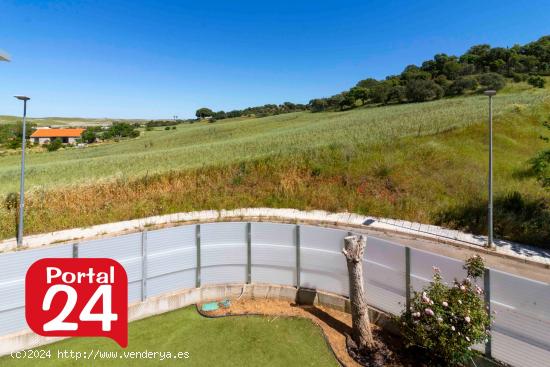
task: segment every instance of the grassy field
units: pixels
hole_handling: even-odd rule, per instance
[[[104,366],[138,366],[147,365],[178,366],[187,364],[198,366],[338,366],[336,361],[323,338],[321,331],[309,320],[296,318],[234,317],[215,319],[206,319],[199,315],[193,306],[180,310],[134,322],[129,324],[129,343],[127,349],[122,349],[111,340],[99,338],[75,338],[38,348],[51,350],[52,359],[48,360],[26,359],[16,360],[8,356],[0,358],[0,365],[5,367],[14,366],[77,366],[85,365]],[[82,360],[57,359],[58,350],[70,350],[83,353],[98,350],[102,352],[141,352],[145,351],[162,352],[189,352],[189,359],[157,360],[129,359],[119,359],[86,361]]]
[[[101,145],[79,150],[71,149],[51,153],[45,152],[28,154],[26,177],[27,189],[40,187],[47,189],[64,185],[116,178],[130,179],[141,175],[208,166],[217,166],[275,156],[285,156],[328,147],[341,146],[356,147],[391,142],[403,137],[435,134],[481,122],[486,114],[487,104],[486,96],[466,97],[419,104],[411,104],[354,110],[346,112],[331,112],[314,114],[307,112],[280,115],[258,119],[227,120],[209,124],[180,125],[177,130],[144,132],[143,136],[135,140]],[[496,116],[514,110],[514,105],[530,105],[540,103],[548,93],[532,89],[526,91],[504,94],[495,102]],[[20,162],[17,155],[0,156],[0,194],[18,190],[17,180]]]
[[[262,206],[355,212],[438,224],[442,215],[468,204],[482,204],[486,198],[487,144],[487,97],[473,96],[425,103],[358,109],[346,112],[288,114],[258,119],[239,119],[220,122],[179,125],[176,130],[147,131],[138,139],[96,146],[81,150],[69,149],[52,153],[32,153],[28,155],[26,233],[35,233],[181,211]],[[495,100],[495,190],[497,198],[518,191],[527,201],[550,200],[550,193],[543,190],[528,171],[528,160],[546,146],[539,136],[545,132],[540,123],[550,117],[550,94],[548,89],[533,89],[520,84],[500,93]],[[0,194],[16,190],[18,182],[18,156],[0,157]],[[1,208],[0,213],[0,237],[11,237],[15,234],[14,213]],[[511,235],[501,232],[503,237],[531,243],[548,242],[545,238]],[[496,231],[510,226],[502,224]]]

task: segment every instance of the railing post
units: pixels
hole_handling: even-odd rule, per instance
[[[301,270],[300,245],[301,240],[300,239],[300,225],[296,225],[295,230],[295,236],[296,258],[296,288],[300,288],[301,284],[300,275]]]
[[[144,229],[141,236],[141,248],[142,268],[141,291],[141,302],[145,301],[147,297],[147,231],[148,230]]]
[[[201,240],[200,229],[200,224],[197,224],[195,228],[196,228],[196,281],[196,288],[199,288],[201,285],[201,248],[200,244]]]
[[[79,250],[78,243],[73,243],[72,248],[72,257],[74,258],[78,258],[79,256]]]
[[[410,249],[409,247],[405,247],[405,288],[406,308],[406,312],[410,311],[411,303],[411,268],[410,253]]]
[[[490,269],[485,268],[484,275],[484,298],[488,313],[490,316],[492,312],[491,307],[491,301],[490,278]],[[486,357],[491,358],[492,352],[492,344],[491,335],[487,335],[487,341],[485,344],[485,353]]]
[[[246,283],[249,284],[251,283],[251,224],[249,221],[246,226],[247,242],[247,272]]]

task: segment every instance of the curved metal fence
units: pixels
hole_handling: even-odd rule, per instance
[[[186,225],[72,244],[9,253],[0,255],[0,336],[27,329],[24,313],[24,277],[29,266],[36,260],[46,257],[108,257],[119,261],[127,271],[129,283],[129,302],[138,302],[150,297],[178,290],[211,284],[246,283],[268,283],[318,289],[347,297],[349,291],[346,261],[341,251],[347,231],[314,226],[259,222],[224,222],[217,223]],[[550,285],[490,269],[480,287],[484,285],[492,309],[497,311],[490,344],[475,346],[497,359],[515,366],[548,366],[550,359]],[[409,290],[419,290],[431,280],[433,266],[439,267],[445,280],[449,281],[465,276],[461,261],[408,247],[369,235],[364,262],[367,295],[369,304],[389,313],[399,314],[405,306]]]

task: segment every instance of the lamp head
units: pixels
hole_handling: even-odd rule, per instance
[[[0,61],[5,61],[9,62],[10,60],[10,59],[9,55],[6,54],[0,51]]]
[[[21,95],[20,95],[13,96],[19,100],[25,101],[30,100],[30,97],[25,96]]]
[[[483,92],[485,93],[484,94],[487,96],[492,96],[496,95],[497,91],[496,93],[496,90],[487,90]]]

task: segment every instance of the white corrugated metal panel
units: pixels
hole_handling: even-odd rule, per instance
[[[176,227],[147,232],[147,296],[153,296],[176,290],[195,287],[196,277],[196,262],[197,258],[196,247],[196,225],[187,225]]]
[[[84,258],[110,258],[119,262],[126,270],[129,282],[133,282],[141,279],[142,260],[141,253],[141,232],[117,237],[101,239],[92,241],[84,242],[79,244],[79,257]]]
[[[246,283],[246,266],[242,265],[229,265],[227,266],[221,265],[217,266],[205,267],[201,268],[201,285],[215,284],[236,283]]]
[[[517,367],[548,367],[550,359],[550,352],[548,349],[544,349],[532,344],[528,341],[521,340],[496,331],[492,332],[492,356],[496,359]]]
[[[318,289],[346,296],[349,296],[349,284],[346,261],[344,256],[341,252],[343,248],[343,239],[347,236],[348,232],[346,231],[308,226],[300,226],[300,257],[301,271],[300,278],[302,287]]]
[[[23,307],[7,310],[0,312],[0,335],[4,335],[26,329],[28,329],[25,317],[25,308]]]
[[[253,283],[268,283],[286,285],[295,285],[296,281],[296,249],[295,240],[296,226],[287,224],[265,223],[252,223],[251,228],[251,277]]]
[[[452,285],[455,278],[461,280],[465,278],[467,274],[463,268],[464,262],[447,257],[438,255],[424,251],[411,248],[411,285],[415,291],[419,291],[431,281],[434,273],[432,267],[435,266],[439,268],[444,282],[448,284]],[[482,280],[480,285],[482,286]]]
[[[491,270],[491,291],[492,307],[496,314],[493,326],[492,353],[495,358],[517,366],[548,366],[550,359],[550,284],[534,281],[497,271]]]
[[[155,277],[196,268],[196,264],[197,256],[196,252],[195,225],[190,226],[185,226],[153,231],[147,233],[147,275],[148,279]],[[149,286],[148,292],[155,292]]]
[[[176,291],[182,289],[194,288],[196,280],[196,269],[190,269],[167,274],[154,277],[147,280],[147,297],[154,296],[169,292]]]
[[[43,258],[61,258],[72,257],[72,245],[63,245],[59,246],[39,249],[25,250],[0,255],[0,283],[2,283],[16,279],[24,279],[27,269],[36,261]]]
[[[129,282],[128,287],[128,302],[133,302],[141,300],[141,280],[136,280],[138,281]]]
[[[147,273],[148,279],[170,273],[196,268],[196,248],[182,248],[167,251],[162,253],[148,254],[147,258],[148,262],[147,267]]]
[[[291,269],[287,267],[267,266],[258,266],[252,266],[252,283],[265,283],[285,285],[291,286],[295,286],[296,281],[297,277],[295,268]]]
[[[328,251],[341,254],[344,243],[344,238],[348,235],[348,231],[306,225],[302,225],[300,228],[300,242],[301,248],[309,248],[317,250]]]
[[[535,281],[491,269],[491,299],[495,302],[513,307],[516,311],[536,317],[540,319],[550,320],[550,284]]]
[[[403,309],[405,301],[405,247],[371,236],[367,238],[367,244],[364,256],[364,274],[366,282],[365,287],[368,303],[376,307],[385,311],[398,314]]]
[[[36,261],[43,258],[63,258],[72,257],[72,245],[62,245],[55,247],[20,251],[12,253],[4,254],[0,256],[0,335],[16,331],[27,327],[24,314],[25,296],[25,286],[24,281],[26,273],[29,267]]]
[[[236,223],[228,222],[226,223],[214,223],[201,225],[200,233],[201,237],[201,284],[246,283],[247,245],[247,238],[246,223]]]
[[[147,250],[148,254],[163,253],[172,250],[178,250],[184,248],[196,248],[195,236],[196,226],[194,225],[185,225],[183,226],[162,229],[147,232]]]

